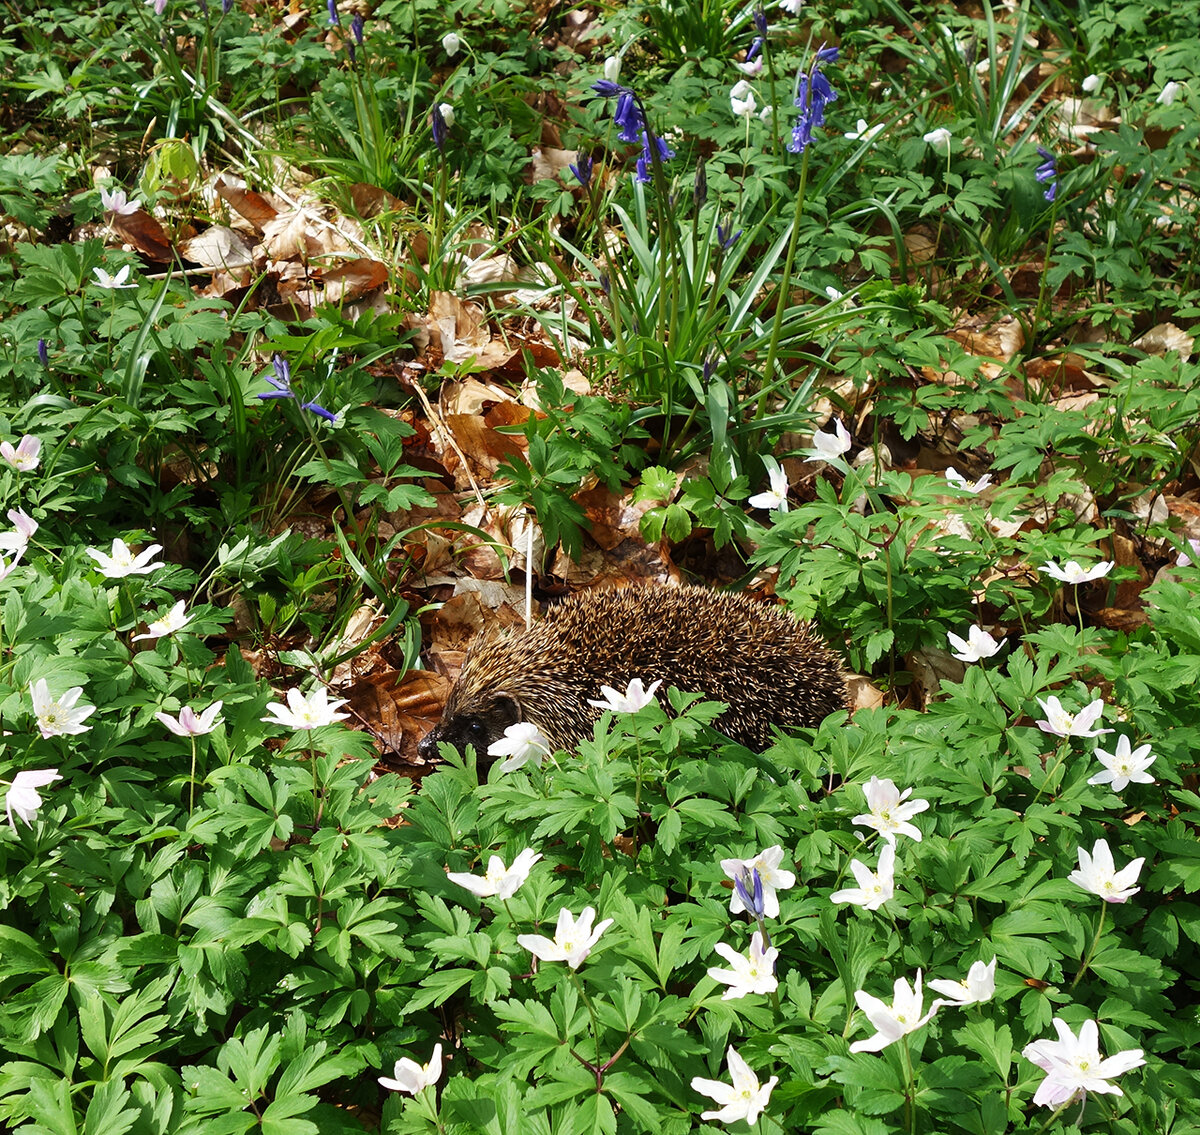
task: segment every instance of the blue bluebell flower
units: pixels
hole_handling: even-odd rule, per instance
[[[755,27],[760,36],[766,36],[768,32],[768,22],[764,10],[761,5],[756,7],[753,17]]]
[[[1055,199],[1057,190],[1057,180],[1058,174],[1055,155],[1042,147],[1038,147],[1037,151],[1043,162],[1037,169],[1035,173],[1036,180],[1040,183],[1050,182],[1044,193],[1045,200],[1052,203]]]
[[[745,62],[750,63],[754,60],[761,50],[763,46],[764,40],[762,36],[757,36],[752,42],[746,56]]]
[[[39,338],[37,345],[37,356],[43,367],[49,367],[48,347],[45,338]]]
[[[232,9],[234,4],[234,0],[222,0],[222,11],[223,15],[227,15]]]
[[[301,408],[309,411],[329,422],[336,422],[336,415],[314,401],[302,403]]]
[[[340,20],[337,8],[337,0],[327,0],[328,22],[330,26],[340,26]]]
[[[794,103],[800,112],[793,125],[792,138],[787,148],[794,153],[802,153],[811,141],[813,128],[824,126],[826,105],[836,100],[838,96],[821,70],[822,66],[838,59],[838,48],[822,48],[817,51],[809,71],[798,76],[797,83],[797,92]]]
[[[272,359],[274,374],[266,376],[266,380],[273,386],[273,390],[260,393],[256,396],[263,400],[290,398],[295,396],[290,385],[290,365],[282,355],[275,353]]]
[[[716,228],[716,232],[718,243],[723,250],[728,251],[736,242],[744,230],[740,229],[730,235],[726,233],[722,225],[718,222]]]
[[[431,113],[431,126],[433,140],[439,151],[444,150],[448,129],[447,123],[439,104],[434,103]]]
[[[575,164],[570,164],[568,168],[583,187],[587,188],[590,184],[594,167],[594,160],[589,154],[580,154]]]
[[[358,46],[362,46],[364,41],[364,33],[365,21],[363,16],[356,12],[351,19],[351,31],[355,42]]]
[[[614,123],[620,127],[619,139],[625,142],[641,141],[643,150],[636,164],[636,180],[645,184],[652,180],[651,169],[653,161],[664,162],[676,156],[663,139],[655,134],[647,126],[640,102],[634,91],[607,79],[595,81],[592,86],[593,91],[605,98],[617,97],[617,105],[614,114]]]

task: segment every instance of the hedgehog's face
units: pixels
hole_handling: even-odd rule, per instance
[[[503,737],[506,729],[520,720],[520,710],[515,699],[502,694],[490,696],[485,704],[474,704],[469,707],[459,707],[452,696],[438,725],[427,734],[418,745],[418,752],[423,759],[434,760],[438,757],[438,743],[446,743],[464,756],[467,745],[473,746],[481,763],[490,763],[487,753],[489,746]]]

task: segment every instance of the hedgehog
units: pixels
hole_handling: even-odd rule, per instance
[[[529,629],[484,632],[471,644],[440,721],[419,743],[420,756],[432,760],[443,741],[463,753],[468,742],[482,758],[508,727],[520,721],[535,725],[555,750],[572,750],[589,735],[601,711],[588,702],[600,698],[603,684],[623,692],[632,678],[663,682],[659,700],[665,705],[665,689],[670,686],[728,704],[713,724],[734,741],[760,752],[772,743],[772,727],[816,727],[829,713],[848,710],[846,687],[838,657],[816,633],[781,607],[764,604],[744,595],[691,586],[667,587],[633,586],[619,589],[586,591],[566,599]]]

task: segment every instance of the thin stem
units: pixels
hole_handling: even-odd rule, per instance
[[[1105,922],[1108,905],[1105,901],[1102,905],[1097,921],[1096,930],[1090,946],[1085,954],[1079,969],[1069,988],[1073,991],[1089,967],[1091,961],[1098,946]]]
[[[1042,785],[1036,792],[1031,804],[1035,804],[1045,789],[1064,762],[1071,746],[1069,737],[1064,737],[1060,745],[1057,759],[1051,769],[1047,772]]]

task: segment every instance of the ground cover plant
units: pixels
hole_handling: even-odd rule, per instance
[[[1194,358],[1200,12],[1160,0],[1063,5],[640,3],[591,9],[517,3],[102,2],[9,4],[0,50],[0,606],[0,1126],[29,1134],[805,1131],[844,1135],[902,1132],[1200,1132],[1200,856],[1196,756],[1200,748],[1200,366]],[[854,711],[752,753],[711,728],[722,707],[684,689],[597,689],[598,722],[576,753],[551,754],[525,723],[486,753],[418,755],[474,630],[582,586],[687,579],[771,596],[817,626],[846,662]]]

